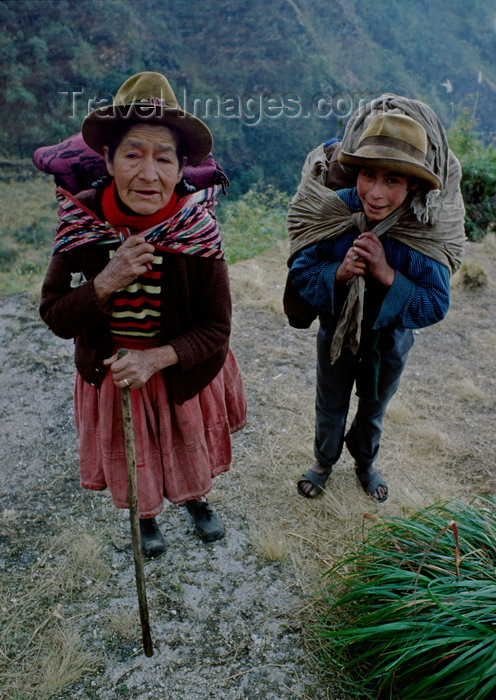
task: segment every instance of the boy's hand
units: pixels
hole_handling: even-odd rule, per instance
[[[344,259],[336,271],[336,281],[341,282],[346,282],[353,278],[355,275],[364,276],[367,268],[365,261],[355,253],[353,246],[348,250]]]
[[[359,256],[359,260],[363,261],[371,275],[386,287],[390,287],[394,281],[395,271],[387,262],[383,246],[378,237],[371,231],[361,233],[355,241],[351,249],[352,253]],[[348,251],[347,258],[350,251]]]

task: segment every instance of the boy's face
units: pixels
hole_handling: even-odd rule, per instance
[[[386,168],[378,166],[360,168],[357,180],[357,190],[366,215],[370,220],[377,221],[383,220],[403,203],[410,189],[414,187],[410,185],[410,176],[396,173]]]

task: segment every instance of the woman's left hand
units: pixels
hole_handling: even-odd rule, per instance
[[[172,346],[169,345],[140,351],[141,350],[128,350],[126,354],[121,357],[116,353],[109,358],[104,360],[103,364],[111,369],[113,376],[113,380],[115,385],[121,388],[129,387],[135,389],[142,387],[154,373],[166,367],[178,363],[178,357]]]
[[[393,283],[395,275],[395,270],[388,264],[383,246],[377,235],[370,231],[360,234],[353,244],[353,251],[366,263],[368,270],[372,276],[385,286],[390,287]]]

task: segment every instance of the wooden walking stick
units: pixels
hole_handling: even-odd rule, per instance
[[[131,404],[130,389],[126,387],[121,390],[122,410],[127,463],[128,489],[132,541],[134,554],[135,571],[143,642],[145,655],[149,657],[153,655],[153,649],[150,629],[143,559],[141,548],[141,539],[139,526],[136,471],[136,456],[133,424]],[[128,349],[118,349],[118,358],[127,354]]]

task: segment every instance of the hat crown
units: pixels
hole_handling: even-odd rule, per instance
[[[159,73],[149,71],[136,74],[127,79],[119,89],[114,99],[114,107],[122,106],[132,104],[148,104],[171,107],[175,109],[181,109],[170,84],[165,76]]]
[[[357,148],[352,152],[341,150],[338,156],[338,160],[342,165],[363,166],[369,167],[374,165],[390,169],[395,172],[419,178],[431,189],[439,189],[443,186],[441,179],[431,168],[428,162],[428,138],[427,133],[423,125],[407,115],[388,112],[381,112],[374,115],[360,137]]]
[[[106,105],[92,111],[85,119],[82,126],[83,139],[95,152],[103,154],[112,140],[113,134],[123,136],[115,129],[119,123],[142,123],[158,124],[175,130],[180,139],[183,152],[188,159],[189,166],[197,164],[207,157],[212,149],[212,135],[207,125],[197,117],[181,108],[166,77],[158,72],[148,71],[133,75],[125,81],[116,93],[112,106]]]
[[[375,144],[393,145],[400,150],[404,150],[410,154],[414,148],[419,152],[417,155],[419,160],[424,159],[427,153],[428,142],[425,130],[421,124],[407,115],[385,113],[381,113],[374,116],[360,138],[359,143],[359,147],[368,143],[372,143],[372,139]],[[423,153],[423,159],[420,157]]]

